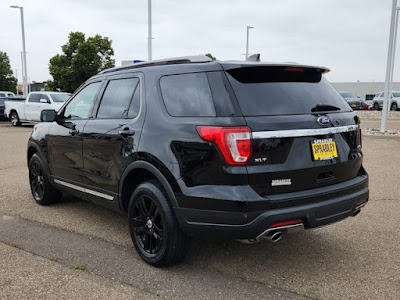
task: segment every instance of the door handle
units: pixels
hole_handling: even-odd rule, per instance
[[[133,136],[135,134],[135,130],[132,130],[128,128],[123,129],[125,130],[118,131],[118,134],[125,138],[129,136]]]
[[[69,131],[70,135],[73,136],[77,135],[79,132],[78,130],[74,129],[73,129]]]

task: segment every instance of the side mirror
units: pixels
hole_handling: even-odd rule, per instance
[[[50,104],[50,101],[46,99],[40,99],[40,103],[46,103]]]
[[[50,109],[46,109],[41,111],[41,116],[40,118],[42,122],[52,122],[56,121],[56,117],[57,115],[55,110]]]

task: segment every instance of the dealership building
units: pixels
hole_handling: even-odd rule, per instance
[[[383,82],[332,82],[332,85],[340,92],[344,91],[353,93],[359,96],[363,99],[368,100],[372,100],[377,93],[383,91],[385,83]],[[393,90],[400,91],[400,82],[393,82]]]

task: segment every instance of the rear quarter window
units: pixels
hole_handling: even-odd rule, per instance
[[[165,105],[168,113],[172,116],[179,117],[215,117],[216,113],[211,91],[206,73],[192,73],[190,74],[184,74],[164,76],[160,79],[160,84],[162,96]]]

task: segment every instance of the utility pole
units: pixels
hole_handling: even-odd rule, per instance
[[[247,26],[246,44],[246,53],[245,57],[246,61],[249,56],[249,30],[254,28],[255,27]]]
[[[389,103],[389,99],[391,94],[390,88],[391,70],[393,58],[395,27],[396,10],[397,6],[397,0],[393,0],[392,6],[392,10],[390,28],[389,42],[388,51],[387,63],[386,74],[385,86],[384,95],[384,100],[382,112],[381,131],[383,134],[386,130],[386,126],[387,112]]]
[[[148,0],[148,60],[151,61],[152,59],[152,9],[151,0]]]

